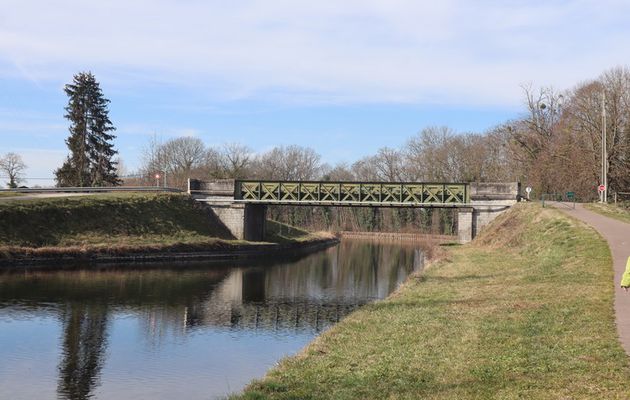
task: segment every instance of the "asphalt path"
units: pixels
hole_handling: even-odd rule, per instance
[[[20,196],[0,197],[0,202],[4,201],[27,200],[46,198],[65,197],[70,197],[91,195],[95,193],[34,193],[32,194],[25,194]]]
[[[580,204],[575,204],[575,209],[566,206],[565,204],[557,203],[555,207],[576,218],[588,224],[598,231],[607,241],[611,251],[613,260],[615,296],[614,301],[614,306],[616,318],[616,323],[620,341],[627,354],[630,355],[630,293],[623,290],[620,286],[621,279],[624,272],[627,260],[630,255],[630,224],[590,211],[585,208]]]

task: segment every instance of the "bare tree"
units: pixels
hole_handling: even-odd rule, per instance
[[[402,180],[404,164],[402,152],[388,147],[384,147],[379,149],[376,155],[372,160],[374,162],[378,180],[383,181],[388,181],[393,182]]]
[[[582,156],[586,162],[583,168],[583,172],[591,177],[589,186],[594,187],[599,183],[601,146],[602,142],[602,100],[605,93],[605,99],[608,165],[609,169],[609,187],[619,190],[624,190],[630,187],[630,69],[620,67],[605,72],[595,81],[580,85],[571,92],[571,100],[567,108],[567,125],[574,137],[576,146],[581,149]]]
[[[161,150],[165,159],[166,166],[170,173],[180,173],[189,174],[192,169],[199,166],[204,162],[206,155],[206,150],[204,144],[199,138],[191,137],[180,137],[175,139],[170,140],[163,144]]]
[[[358,180],[363,181],[379,181],[379,172],[376,166],[375,156],[366,156],[353,163],[351,168],[353,174]]]
[[[407,167],[407,174],[411,180],[439,181],[450,181],[455,179],[455,168],[453,164],[454,159],[452,150],[450,146],[456,134],[451,128],[443,126],[441,127],[429,127],[424,129],[415,137],[409,140],[406,147],[405,152]]]
[[[161,138],[155,135],[150,138],[148,145],[142,149],[142,161],[141,172],[149,182],[153,180],[153,176],[159,171],[165,171],[167,168],[167,161],[163,150],[164,144]]]
[[[244,178],[249,174],[253,158],[253,151],[248,147],[238,143],[229,143],[224,145],[220,151],[223,174],[225,178],[233,178],[235,179]]]
[[[151,183],[156,174],[168,176],[168,185],[176,187],[186,187],[187,179],[194,175],[200,177],[209,175],[209,171],[204,171],[205,167],[208,163],[208,151],[205,147],[204,143],[198,138],[192,137],[180,137],[163,142],[158,138],[154,136],[143,151],[143,163],[141,169],[147,180]]]
[[[256,161],[256,175],[261,178],[266,179],[293,180],[312,180],[317,178],[321,175],[322,169],[320,162],[320,155],[310,148],[293,145],[285,147],[283,146],[276,147],[269,151],[259,156]]]
[[[17,188],[20,183],[24,181],[23,178],[23,173],[27,166],[23,161],[20,155],[10,152],[0,158],[0,170],[7,175],[5,176],[9,179],[8,186],[10,188]]]
[[[339,163],[329,170],[323,175],[323,180],[336,181],[352,181],[356,179],[355,175],[350,168],[346,163]]]
[[[213,148],[208,148],[205,153],[204,158],[202,165],[200,169],[199,177],[207,176],[213,178],[224,178],[224,172],[222,162],[222,157],[221,153],[217,150]]]

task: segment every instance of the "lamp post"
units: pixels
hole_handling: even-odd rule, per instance
[[[601,170],[601,183],[604,187],[604,190],[601,191],[600,198],[601,203],[607,203],[607,193],[608,189],[607,180],[607,172],[608,168],[607,155],[607,145],[606,122],[606,116],[605,103],[606,101],[605,92],[602,92],[602,106],[601,110],[602,114],[602,142],[601,163],[602,161]]]
[[[156,180],[156,187],[158,187],[160,186],[159,181],[162,176],[163,176],[163,186],[166,187],[167,185],[167,178],[166,171],[164,170],[158,170],[154,176]],[[162,175],[159,174],[162,173]]]

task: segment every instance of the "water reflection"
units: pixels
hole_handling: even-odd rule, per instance
[[[66,399],[88,399],[96,383],[102,366],[107,342],[107,304],[88,304],[70,303],[64,309],[61,316],[64,334],[62,346],[63,357],[59,367],[58,397]]]
[[[56,392],[59,399],[132,398],[143,390],[120,371],[107,367],[109,353],[113,358],[122,357],[116,349],[129,339],[129,334],[120,339],[109,331],[121,331],[130,318],[136,325],[132,350],[133,356],[152,365],[156,376],[142,376],[156,389],[156,398],[178,384],[184,386],[176,392],[188,399],[198,395],[182,380],[160,381],[159,376],[195,376],[193,372],[170,366],[169,358],[178,351],[187,354],[189,365],[197,363],[210,371],[236,356],[238,349],[265,342],[267,347],[256,347],[255,354],[239,354],[238,366],[224,381],[238,383],[238,387],[222,385],[218,379],[202,392],[204,397],[226,394],[230,390],[238,390],[244,383],[257,376],[288,352],[295,352],[309,339],[366,302],[385,297],[401,283],[411,271],[422,267],[423,251],[415,244],[388,244],[360,241],[343,241],[340,245],[294,262],[252,267],[182,266],[131,271],[111,269],[82,271],[34,272],[0,275],[0,328],[14,324],[16,320],[41,321],[51,316],[61,331],[59,342]],[[27,344],[19,350],[0,351],[0,394],[13,393],[12,399],[20,398],[20,386],[29,385],[47,393],[46,382],[31,381],[25,369],[21,381],[9,380],[2,371],[17,368],[30,368],[39,363],[37,352],[30,353]],[[217,341],[228,350],[220,360],[214,348],[212,360],[203,360],[204,348],[180,348],[189,344],[180,340],[191,340],[199,335],[216,346]],[[0,336],[0,346],[3,340],[20,342],[20,338]],[[166,356],[163,362],[154,362],[162,353]],[[11,358],[20,359],[20,363],[11,364]],[[197,381],[197,385],[207,385],[206,381]],[[119,389],[122,381],[126,390]]]

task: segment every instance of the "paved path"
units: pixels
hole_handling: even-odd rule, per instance
[[[19,196],[4,197],[0,197],[0,202],[3,201],[28,200],[44,198],[67,197],[83,196],[96,194],[94,193],[33,193],[31,194],[26,194]]]
[[[594,227],[607,241],[612,253],[615,275],[615,297],[614,306],[615,310],[617,327],[621,343],[628,355],[630,355],[630,292],[626,292],[620,288],[620,283],[622,275],[625,269],[626,262],[630,254],[630,224],[616,220],[588,210],[584,208],[581,204],[577,204],[575,209],[567,208],[561,204],[557,204],[556,207]]]

